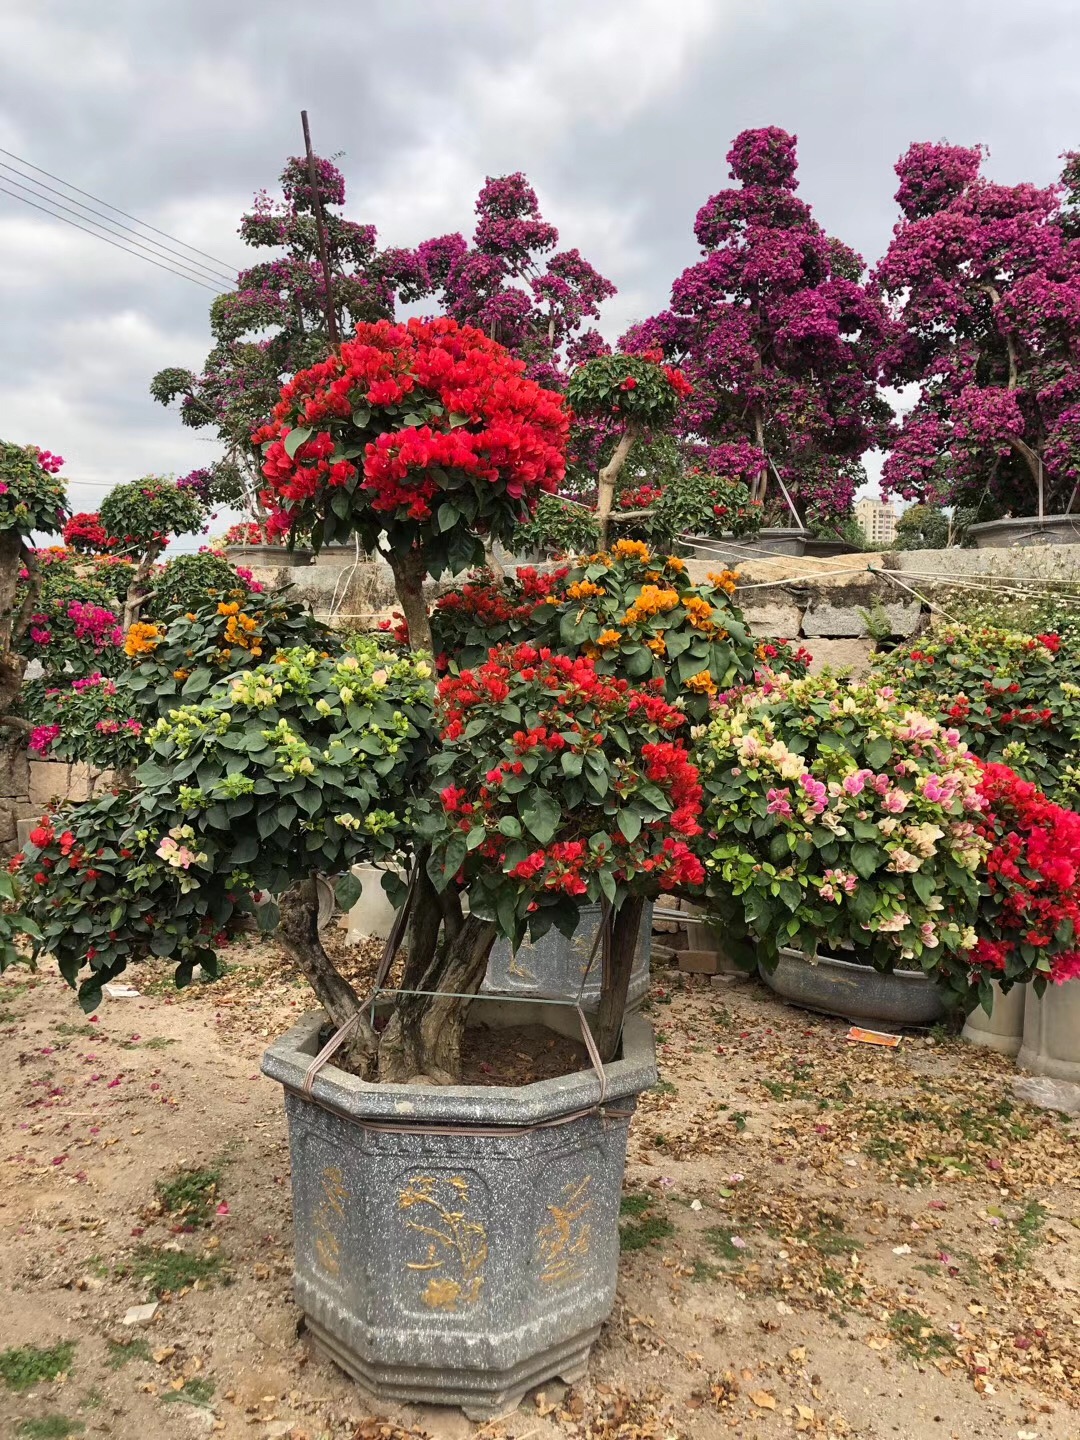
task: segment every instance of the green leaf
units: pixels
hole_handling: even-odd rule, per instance
[[[527,828],[541,845],[547,845],[554,835],[561,815],[560,805],[546,792],[541,790],[534,790],[521,810],[521,816]]]
[[[465,836],[459,831],[455,831],[448,839],[441,854],[433,853],[428,869],[429,875],[439,891],[445,890],[457,874],[465,860],[468,852]]]
[[[887,763],[892,755],[892,747],[889,741],[883,737],[878,737],[868,742],[864,748],[864,755],[868,766],[880,771]]]
[[[851,848],[851,858],[852,864],[857,873],[864,879],[868,878],[875,872],[882,857],[880,852],[876,846],[863,842],[855,842]]]
[[[242,866],[257,858],[259,851],[259,845],[258,838],[254,835],[249,833],[240,837],[230,855],[228,863],[233,866]]]
[[[570,751],[563,751],[561,757],[561,768],[566,776],[573,778],[581,775],[583,762],[581,755]]]
[[[350,871],[340,877],[335,887],[335,899],[338,906],[344,913],[350,911],[360,898],[363,888],[362,881]]]
[[[459,512],[457,507],[447,500],[439,505],[436,517],[439,531],[444,532],[452,529],[459,519]]]
[[[911,881],[913,889],[923,903],[929,903],[933,897],[935,890],[934,882],[931,876],[919,870],[911,874]]]
[[[362,429],[366,428],[370,421],[371,417],[371,409],[367,406],[358,406],[352,413],[352,420],[354,425],[358,428]]]
[[[302,426],[291,429],[284,442],[284,448],[289,458],[295,458],[297,452],[310,438],[312,434],[312,428]]]
[[[521,823],[515,816],[505,815],[500,818],[498,825],[498,829],[501,834],[507,837],[516,839],[521,837],[522,833]]]
[[[627,841],[631,843],[637,838],[641,831],[642,823],[640,816],[631,809],[623,809],[618,812],[617,818],[618,828]]]
[[[458,412],[451,412],[448,417],[448,421],[451,428],[458,428],[469,423],[469,416]]]

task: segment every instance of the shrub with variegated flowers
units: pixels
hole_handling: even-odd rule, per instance
[[[929,972],[943,968],[947,957],[971,947],[979,891],[978,870],[989,847],[977,830],[984,803],[979,793],[980,769],[954,730],[896,703],[894,692],[825,675],[800,679],[779,676],[733,697],[720,708],[696,751],[706,795],[703,847],[711,906],[734,937],[750,939],[764,963],[774,965],[781,945],[857,959],[883,969],[913,959]]]
[[[601,674],[619,674],[641,684],[660,679],[666,699],[683,707],[691,718],[704,719],[712,698],[729,687],[754,678],[754,643],[734,599],[735,577],[732,571],[719,572],[698,585],[690,581],[683,559],[652,552],[642,541],[619,540],[608,551],[582,558],[573,565],[544,575],[525,567],[503,585],[483,580],[444,595],[437,603],[432,619],[437,651],[452,668],[479,663],[492,643],[518,639],[592,659]]]
[[[131,792],[64,808],[32,831],[21,871],[30,911],[72,985],[83,974],[80,995],[89,1007],[98,1001],[102,981],[150,953],[177,960],[182,980],[196,962],[213,970],[232,918],[262,892],[278,894],[313,872],[340,876],[358,861],[385,860],[412,838],[411,801],[422,787],[423,765],[431,731],[432,667],[421,658],[384,652],[373,639],[357,639],[348,651],[333,655],[307,647],[279,651],[270,662],[219,680],[199,702],[175,707],[146,732],[147,753]]]

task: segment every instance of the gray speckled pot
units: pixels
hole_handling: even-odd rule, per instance
[[[939,988],[923,972],[899,971],[884,974],[870,967],[823,956],[812,962],[800,951],[782,947],[777,968],[771,974],[761,967],[762,979],[779,995],[797,1005],[854,1020],[884,1022],[895,1025],[921,1027],[933,1025],[945,1015],[945,1004]]]
[[[316,1077],[311,1102],[298,1093],[326,1016],[309,1015],[264,1053],[262,1072],[284,1084],[291,1153],[296,1295],[313,1339],[345,1370],[381,1399],[459,1405],[470,1419],[486,1419],[516,1407],[527,1390],[556,1376],[570,1383],[585,1373],[590,1349],[614,1303],[619,1246],[617,1221],[629,1118],[593,1112],[560,1124],[499,1134],[413,1133],[410,1127],[467,1126],[526,1127],[595,1105],[601,1088],[592,1070],[521,1087],[431,1087],[369,1084],[328,1064]],[[645,1019],[631,1014],[625,1022],[622,1058],[606,1066],[607,1104],[625,1113],[657,1078],[652,1033]],[[494,1002],[473,1007],[489,1025],[546,1022],[571,1034],[577,1029],[573,1012],[526,1004]]]
[[[521,999],[544,997],[577,1000],[580,994],[582,1007],[588,1011],[597,1009],[600,1001],[602,966],[599,948],[586,975],[600,921],[600,905],[580,907],[578,926],[572,938],[568,938],[554,927],[536,944],[526,940],[515,953],[507,940],[499,939],[493,946],[486,975],[481,988],[482,993],[506,995]],[[648,991],[654,905],[649,901],[644,907],[627,999],[627,1008],[637,1008]]]
[[[1080,515],[1058,515],[1054,516],[1010,518],[974,524],[969,527],[968,535],[978,549],[1080,543]]]

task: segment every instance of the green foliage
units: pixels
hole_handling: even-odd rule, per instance
[[[205,515],[203,507],[192,491],[179,489],[173,481],[163,477],[147,476],[133,482],[115,487],[103,500],[99,512],[101,521],[109,535],[115,537],[125,549],[138,554],[158,554],[171,537],[194,533],[202,527]]]
[[[147,1246],[139,1248],[130,1260],[119,1268],[119,1273],[130,1276],[144,1284],[153,1295],[160,1296],[177,1293],[198,1283],[203,1285],[224,1278],[222,1257],[218,1253],[200,1254],[187,1251],[159,1249]]]
[[[518,527],[514,533],[514,547],[517,553],[539,552],[546,556],[558,558],[563,556],[576,555],[597,549],[599,532],[595,513],[587,507],[558,495],[544,495],[539,501],[531,519]]]
[[[129,1340],[117,1341],[107,1338],[107,1366],[113,1370],[120,1369],[130,1361],[135,1359],[150,1362],[152,1358],[149,1343],[140,1337],[135,1337]]]
[[[155,1193],[163,1212],[172,1218],[187,1225],[202,1226],[211,1222],[221,1180],[221,1168],[199,1167],[179,1170],[171,1178],[155,1183]]]
[[[955,1342],[951,1336],[936,1330],[928,1318],[915,1310],[899,1309],[889,1315],[888,1328],[891,1336],[905,1354],[912,1359],[925,1359],[952,1355],[955,1351]]]
[[[85,1009],[99,1003],[101,984],[119,974],[128,962],[152,955],[177,961],[177,984],[190,983],[196,964],[213,977],[218,971],[217,950],[261,891],[276,895],[314,871],[338,875],[360,861],[385,860],[411,836],[414,819],[410,804],[420,783],[431,727],[431,666],[417,657],[398,658],[369,638],[356,641],[351,652],[332,656],[309,647],[278,651],[273,662],[215,680],[211,672],[190,675],[199,697],[176,705],[147,732],[149,757],[137,771],[137,791],[59,808],[31,838],[22,873],[44,877],[40,885],[29,879],[27,911],[41,925],[40,949],[54,953],[70,985],[89,967],[78,992]]]
[[[949,545],[951,538],[951,527],[949,518],[940,507],[926,504],[915,504],[905,510],[897,522],[894,548],[898,550],[943,549]]]
[[[64,676],[82,676],[95,670],[113,674],[125,664],[122,651],[116,643],[120,638],[121,601],[135,568],[130,562],[108,557],[83,558],[63,549],[35,551],[39,587],[31,612],[31,624],[19,640],[18,649],[25,659],[40,662],[46,683]],[[67,611],[72,604],[97,606],[113,615],[113,623],[102,628],[96,638]],[[21,606],[28,593],[29,574],[25,572],[16,592],[16,604]]]
[[[668,483],[654,508],[650,530],[657,545],[674,548],[685,544],[679,537],[690,534],[713,539],[727,534],[739,539],[756,533],[762,525],[763,513],[761,503],[751,500],[748,487],[740,481],[718,476],[692,467],[684,474]]]
[[[223,556],[206,551],[205,553],[179,555],[169,560],[154,578],[152,598],[143,611],[151,619],[164,619],[173,608],[183,611],[202,609],[208,600],[216,602],[229,599],[232,591],[239,589],[247,590],[232,564]]]
[[[209,1378],[196,1376],[186,1380],[181,1389],[165,1391],[161,1397],[162,1403],[182,1402],[202,1407],[209,1407],[215,1392],[215,1383]]]
[[[705,825],[715,839],[705,855],[712,906],[732,937],[753,936],[761,961],[774,964],[781,946],[838,954],[888,969],[910,955],[968,997],[967,968],[960,953],[975,944],[973,925],[979,890],[975,872],[988,847],[973,832],[979,812],[979,768],[942,726],[895,704],[871,685],[853,685],[828,674],[799,680],[776,676],[759,689],[743,691],[716,717],[696,753],[706,794]]]
[[[900,702],[915,707],[958,731],[962,740],[983,760],[1004,763],[1040,788],[1050,799],[1068,806],[1080,796],[1080,647],[1075,643],[1080,629],[1073,620],[1065,633],[1026,634],[979,625],[942,625],[874,661],[878,680],[894,687]]]
[[[623,1197],[620,1203],[620,1215],[634,1217],[619,1224],[620,1249],[624,1251],[637,1251],[656,1244],[674,1234],[675,1228],[671,1221],[655,1211],[656,1202],[648,1195],[630,1195]]]
[[[11,1389],[20,1391],[29,1389],[38,1384],[48,1382],[69,1371],[74,1358],[76,1343],[68,1340],[51,1347],[37,1347],[31,1346],[12,1348],[0,1352],[0,1379]]]
[[[589,359],[571,374],[566,396],[574,414],[583,417],[616,417],[641,429],[666,427],[675,416],[681,397],[689,389],[679,372],[639,356],[616,353]]]
[[[85,1425],[80,1421],[71,1419],[61,1414],[29,1418],[21,1422],[15,1434],[23,1440],[68,1440],[68,1437],[85,1433]]]
[[[21,446],[0,440],[0,516],[0,532],[15,531],[27,541],[33,532],[58,534],[68,516],[65,482],[44,468],[39,459],[40,450],[35,446]]]

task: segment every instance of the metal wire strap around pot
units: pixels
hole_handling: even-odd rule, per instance
[[[583,1042],[599,1082],[600,1091],[597,1102],[560,1116],[524,1125],[405,1125],[347,1117],[358,1127],[378,1132],[424,1135],[509,1136],[558,1127],[595,1113],[605,1120],[629,1119],[634,1111],[606,1106],[607,1078],[601,1057],[585,1013],[578,1001],[536,998],[530,1003],[572,1006],[579,1020]],[[363,1010],[374,1005],[378,994],[402,994],[471,1000],[498,1000],[506,997],[455,992],[389,989],[381,985],[397,944],[391,950],[392,932],[379,967],[375,985],[362,1006],[339,1027],[309,1064],[299,1093],[304,1100],[327,1109],[312,1093],[316,1075],[351,1034],[358,1024]],[[602,926],[594,944],[593,959],[602,934]]]

